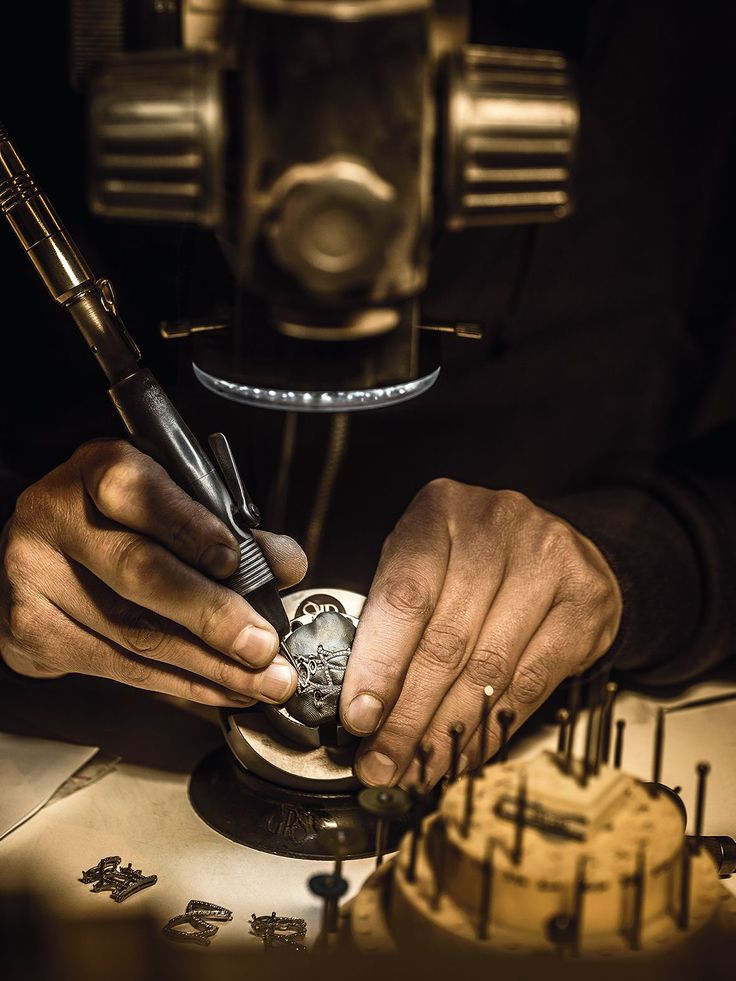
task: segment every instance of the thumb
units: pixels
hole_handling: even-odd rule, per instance
[[[304,577],[307,571],[308,563],[307,557],[296,541],[289,536],[276,534],[259,530],[255,530],[254,535],[277,579],[279,588],[283,589],[299,583]]]

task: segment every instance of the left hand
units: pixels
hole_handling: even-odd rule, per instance
[[[491,756],[499,746],[497,712],[504,707],[514,711],[516,729],[566,677],[586,669],[609,649],[618,631],[623,606],[617,579],[596,546],[563,520],[537,506],[518,492],[489,490],[441,478],[422,488],[387,540],[359,624],[341,695],[342,724],[364,738],[356,762],[357,774],[366,785],[412,784],[417,778],[415,751],[423,739],[434,746],[428,774],[433,784],[448,770],[450,755],[449,727],[458,720],[465,725],[460,768],[477,765],[481,744],[479,725],[485,685],[494,686],[493,709],[485,745]]]

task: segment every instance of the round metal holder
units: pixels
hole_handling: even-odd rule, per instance
[[[376,818],[361,809],[355,792],[318,793],[279,786],[256,776],[239,765],[227,747],[222,747],[206,757],[195,769],[189,782],[189,797],[196,813],[214,830],[236,842],[261,851],[291,857],[328,861],[335,856],[326,849],[329,829],[344,830],[351,846],[346,858],[368,857],[375,854]],[[387,851],[394,851],[409,825],[408,816],[393,820],[388,830]]]

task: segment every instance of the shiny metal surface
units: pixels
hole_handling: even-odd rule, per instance
[[[579,111],[567,60],[558,52],[492,47],[466,46],[454,55],[450,66],[445,155],[445,179],[447,202],[447,224],[454,230],[470,226],[548,221],[564,217],[572,210],[571,171],[579,119]]]
[[[294,391],[287,389],[264,388],[231,382],[207,373],[193,363],[192,367],[197,380],[211,392],[241,404],[290,411],[326,413],[354,411],[394,405],[411,399],[427,391],[439,377],[440,368],[423,377],[408,382],[371,389],[339,391]]]
[[[341,746],[321,746],[319,730],[302,724],[292,717],[284,707],[262,707],[260,711],[222,712],[221,719],[226,740],[235,757],[245,769],[279,786],[308,791],[345,792],[357,788],[359,784],[352,771],[354,743]],[[337,612],[348,616],[357,624],[366,597],[351,591],[326,587],[316,587],[308,590],[299,590],[283,597],[284,608],[292,624],[312,619],[323,612]]]
[[[137,221],[192,222],[208,228],[217,227],[223,215],[225,123],[219,58],[206,52],[156,51],[131,54],[108,60],[92,80],[90,89],[89,198],[92,211],[104,217]]]
[[[365,161],[338,153],[317,162],[293,164],[270,189],[271,204],[266,221],[266,236],[275,261],[299,280],[306,290],[319,294],[339,294],[347,290],[368,286],[380,272],[400,218],[396,188],[385,180]]]
[[[424,9],[431,7],[431,0],[240,0],[241,5],[255,9],[275,13],[295,14],[301,16],[323,18],[340,21],[355,21],[390,15],[398,15]]]

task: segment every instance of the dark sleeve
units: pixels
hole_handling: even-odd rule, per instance
[[[12,514],[15,506],[16,499],[27,484],[19,475],[12,472],[6,468],[0,462],[0,530],[3,527]]]
[[[624,617],[611,654],[617,668],[645,686],[660,687],[683,684],[734,656],[736,630],[736,423],[727,423],[657,461],[640,459],[626,461],[581,491],[544,504],[596,543],[607,559],[622,588]]]

